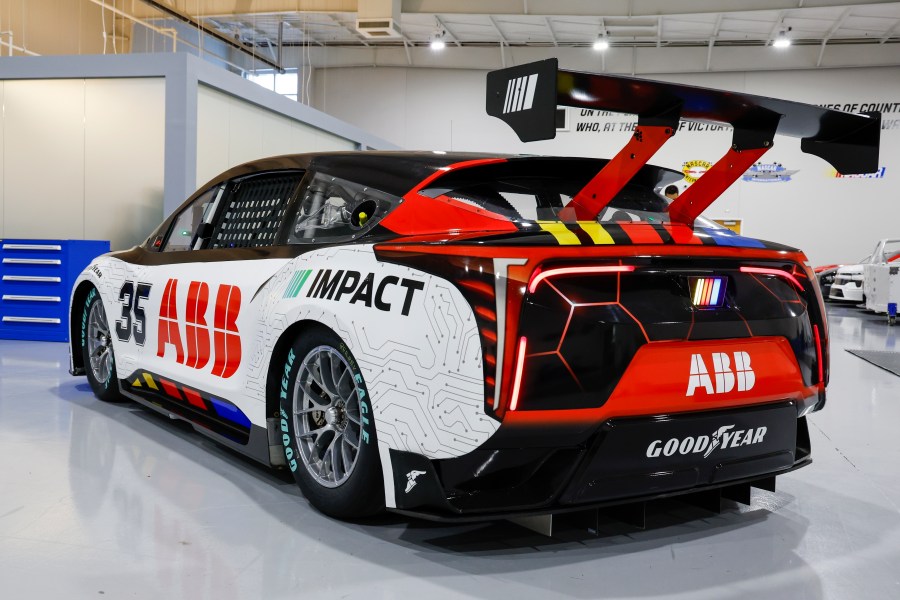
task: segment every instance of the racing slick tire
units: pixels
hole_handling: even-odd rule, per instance
[[[93,392],[101,400],[108,402],[122,402],[126,399],[120,394],[116,377],[116,369],[114,352],[109,324],[103,304],[96,288],[91,288],[84,300],[81,316],[81,345],[82,357],[86,375]]]
[[[322,327],[302,331],[283,358],[280,394],[280,427],[286,462],[297,483],[310,503],[320,511],[335,518],[348,519],[361,518],[381,512],[384,508],[383,479],[368,391],[357,362],[347,346],[334,332]]]

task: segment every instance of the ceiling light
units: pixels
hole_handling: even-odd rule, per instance
[[[436,31],[432,36],[430,44],[431,49],[438,51],[442,50],[447,46],[443,38],[443,31]]]
[[[791,45],[791,41],[786,32],[790,31],[790,28],[780,30],[776,38],[773,42],[773,47],[778,48],[786,48]]]
[[[597,51],[604,51],[608,49],[609,45],[608,41],[604,35],[600,34],[594,42],[593,45],[593,49]]]

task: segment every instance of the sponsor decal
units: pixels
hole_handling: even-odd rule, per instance
[[[885,177],[887,167],[883,166],[873,173],[855,174],[842,174],[832,169],[830,172],[832,177],[836,178],[853,179],[881,179]]]
[[[655,440],[648,445],[646,452],[647,458],[669,457],[676,454],[683,455],[703,453],[703,458],[707,458],[717,449],[735,448],[739,446],[762,444],[768,429],[764,426],[753,428],[735,430],[735,424],[721,426],[710,435],[688,436],[681,438],[671,438],[665,442],[660,439]]]
[[[759,162],[749,168],[742,176],[743,181],[764,183],[781,182],[786,182],[791,180],[792,176],[798,172],[798,170],[789,170],[779,163],[763,163]]]
[[[417,470],[411,470],[407,475],[407,484],[405,489],[405,493],[408,494],[417,484],[416,480],[419,476],[427,474],[423,471]]]
[[[734,361],[734,370],[732,370],[729,355],[725,353],[712,353],[710,358],[713,366],[713,373],[715,380],[715,387],[702,354],[692,354],[689,378],[686,396],[693,396],[698,388],[710,395],[728,393],[735,389],[735,383],[739,392],[751,390],[755,384],[755,373],[751,366],[751,359],[748,352],[737,351],[732,354]]]
[[[312,271],[313,270],[300,270],[302,271],[295,272],[288,284],[284,293],[283,298],[294,298],[298,296]]]
[[[98,278],[102,278],[102,273],[98,266],[96,265],[91,265],[90,269],[97,277]]]
[[[534,95],[538,78],[538,73],[512,79],[508,81],[506,94],[503,111],[503,114],[518,112],[531,109],[533,104]]]
[[[690,184],[695,182],[713,166],[711,162],[703,160],[691,160],[683,163],[682,172],[686,181]]]
[[[178,314],[177,297],[178,280],[170,278],[166,284],[161,303],[158,326],[158,357],[164,358],[170,345],[175,349],[176,362],[195,369],[204,369],[213,357],[211,374],[218,377],[227,378],[232,376],[240,366],[242,353],[240,334],[236,324],[241,304],[241,292],[237,286],[223,284],[218,286],[214,306],[210,308],[210,288],[206,282],[189,281],[187,299],[184,308],[185,321],[183,338]],[[210,315],[214,326],[208,326]],[[186,345],[182,343],[182,339],[187,341]]]
[[[395,308],[398,303],[386,300],[386,292],[396,286],[406,289],[401,309],[401,315],[408,316],[416,292],[424,289],[424,282],[413,279],[401,278],[390,275],[377,280],[374,273],[363,273],[351,270],[336,270],[326,269],[318,272],[306,295],[306,297],[348,302],[352,304],[361,303],[368,307],[374,307],[379,310],[389,312]]]

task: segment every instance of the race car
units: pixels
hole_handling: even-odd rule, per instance
[[[86,375],[96,396],[107,401],[127,399],[194,426],[196,430],[269,466],[288,469],[312,505],[328,515],[351,519],[387,510],[428,518],[478,519],[563,512],[703,490],[749,499],[750,485],[772,488],[775,476],[811,462],[806,415],[824,405],[828,371],[828,333],[816,278],[800,250],[743,237],[703,220],[700,213],[768,149],[776,132],[800,136],[805,150],[825,157],[843,173],[864,172],[877,162],[879,119],[754,96],[635,79],[558,70],[555,60],[489,73],[486,110],[511,124],[524,140],[553,136],[556,104],[637,113],[638,125],[624,150],[611,159],[406,152],[354,152],[291,155],[255,161],[231,169],[201,187],[138,247],[97,258],[79,277],[71,298],[71,372]],[[661,191],[682,174],[646,162],[676,132],[681,119],[716,120],[734,125],[734,144],[725,157],[670,204]]]
[[[867,296],[865,286],[865,272],[867,265],[874,265],[887,264],[900,259],[900,239],[884,239],[879,241],[871,254],[854,264],[840,266],[834,271],[833,280],[828,291],[828,299],[835,301],[849,302],[856,304],[865,303]]]

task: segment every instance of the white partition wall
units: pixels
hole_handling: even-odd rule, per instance
[[[95,239],[110,239],[115,247],[128,246],[144,234],[138,227],[162,216],[164,123],[164,78],[111,79],[56,79],[0,81],[3,109],[0,113],[0,137],[4,151],[0,159],[2,219],[0,229],[5,237]]]
[[[151,230],[201,184],[217,174],[244,161],[286,153],[370,148],[389,149],[397,146],[339,120],[285,98],[188,54],[0,58],[0,237],[31,238],[109,239],[113,249],[124,249],[142,241]]]
[[[197,175],[196,180],[199,186],[231,166],[263,156],[330,150],[353,150],[357,147],[353,141],[337,136],[253,104],[205,85],[200,85],[198,98]]]

